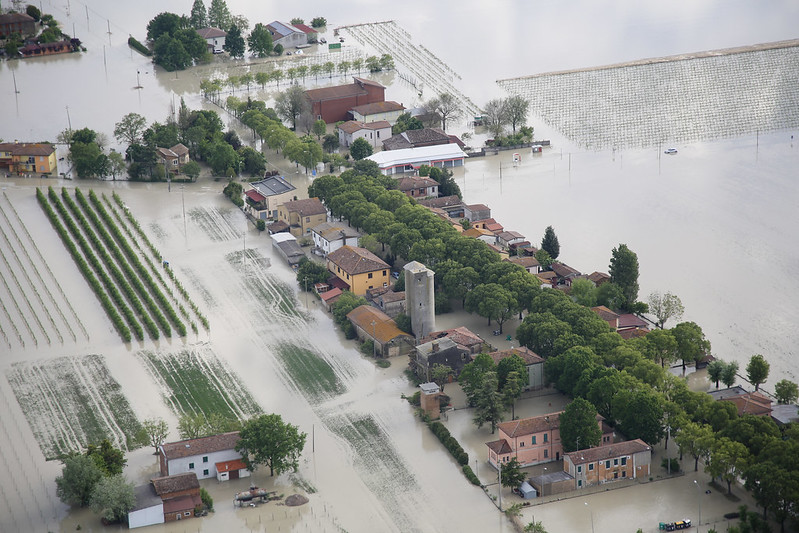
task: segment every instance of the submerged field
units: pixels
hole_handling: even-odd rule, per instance
[[[33,363],[15,363],[5,374],[46,459],[53,459],[66,454],[83,450],[90,443],[97,443],[106,438],[125,450],[137,447],[135,437],[141,427],[118,383],[110,374],[102,356],[88,355],[81,357],[64,357]]]

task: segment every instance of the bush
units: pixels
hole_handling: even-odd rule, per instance
[[[417,391],[411,396],[405,398],[409,401],[410,404],[415,406],[418,407],[420,406],[420,401],[421,391]]]
[[[256,222],[256,228],[260,231],[264,231],[266,228],[266,224],[264,220],[260,219],[259,218]]]
[[[391,366],[391,362],[387,359],[377,359],[376,361],[376,365],[381,368],[387,368]]]
[[[668,471],[669,465],[668,466],[669,460],[671,463],[671,473],[675,473],[680,471],[680,464],[678,458],[670,458],[672,459],[662,458],[661,465],[663,469]]]
[[[462,465],[467,465],[469,460],[468,453],[464,451],[456,439],[452,436],[447,428],[440,422],[436,421],[429,424],[430,429],[448,450],[453,457]]]
[[[467,463],[462,466],[462,470],[467,479],[475,486],[480,486],[481,484],[479,479],[468,465]]]
[[[143,55],[148,56],[148,57],[152,56],[152,52],[144,45],[136,39],[130,35],[128,42],[129,46],[137,51]]]
[[[367,339],[361,344],[359,348],[362,354],[369,356],[375,355],[375,347],[374,343],[371,339]]]
[[[200,497],[203,504],[208,511],[213,511],[213,499],[204,487],[200,487]]]

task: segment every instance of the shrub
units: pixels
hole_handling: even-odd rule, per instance
[[[200,487],[200,497],[203,504],[208,510],[213,511],[213,499],[204,487]]]
[[[259,218],[256,222],[256,228],[260,231],[264,231],[266,228],[266,224],[264,220],[260,219]]]
[[[468,464],[464,464],[462,467],[462,470],[467,479],[475,486],[480,486],[481,484],[479,479],[474,473]]]
[[[377,359],[376,361],[376,365],[381,368],[387,368],[391,366],[391,362],[387,359]]]
[[[417,391],[412,395],[406,398],[410,404],[416,406],[420,406],[420,401],[421,391]]]
[[[144,45],[136,39],[130,35],[128,42],[129,46],[137,51],[143,55],[148,56],[152,56],[152,52]]]
[[[679,472],[680,468],[680,464],[678,458],[670,458],[672,459],[662,458],[661,465],[663,469],[668,471],[669,465],[669,460],[671,464],[671,472],[674,473]]]

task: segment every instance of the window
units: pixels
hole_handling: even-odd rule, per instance
[[[194,469],[195,466],[193,462],[190,462],[188,466],[189,469]]]
[[[310,222],[310,217],[306,217],[306,223]]]
[[[208,476],[209,475],[209,471],[210,470],[206,469],[202,471],[204,476]]]
[[[185,516],[187,517],[191,515],[191,512],[189,511],[185,511],[184,513],[184,517]]]
[[[618,472],[614,472],[614,479],[618,479]]]
[[[610,460],[606,460],[605,464],[605,468],[608,469],[610,468]]]
[[[546,443],[548,442],[548,435],[546,432],[543,436],[543,442]]]
[[[203,459],[203,463],[208,463],[208,456],[204,456]]]
[[[525,446],[524,441],[520,441],[520,447],[524,447]]]
[[[368,273],[368,279],[372,279],[373,277],[373,273]]]
[[[582,467],[583,466],[579,465],[577,467],[577,473],[582,473]]]
[[[626,471],[622,471],[622,478],[626,478]]]
[[[595,470],[594,469],[594,463],[590,463],[588,466],[588,470],[591,471]]]
[[[383,284],[383,287],[387,287],[388,285],[385,281]]]
[[[618,466],[619,464],[619,460],[620,459],[616,458],[614,460],[614,466]]]
[[[627,462],[627,458],[626,457],[622,457],[624,458],[621,458],[621,464],[622,466],[626,466]]]
[[[578,487],[582,487],[582,480],[578,480]]]
[[[546,449],[544,449],[544,458],[548,458],[548,450]]]
[[[536,444],[536,436],[532,436],[532,439],[531,444],[534,445]]]
[[[387,271],[385,270],[384,271],[383,269],[382,274],[384,277],[387,275]]]

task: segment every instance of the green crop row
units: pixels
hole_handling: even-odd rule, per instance
[[[75,222],[58,197],[57,193],[50,187],[48,193],[49,198],[64,221],[72,236],[77,243],[79,248],[99,278],[112,301],[117,307],[135,336],[139,341],[144,339],[143,329],[130,308],[122,297],[116,285],[106,272],[96,255],[92,250]],[[83,219],[84,228],[89,230],[87,221]],[[66,189],[61,189],[63,195]]]
[[[173,307],[162,291],[158,288],[149,272],[142,264],[138,257],[132,249],[117,225],[93,191],[90,191],[89,196],[90,201],[110,230],[112,234],[130,262],[143,280],[159,305],[177,330],[178,334],[182,337],[186,335],[186,326],[177,315]],[[164,332],[169,336],[171,333]]]
[[[85,260],[80,254],[75,244],[49,204],[45,195],[37,187],[36,195],[40,205],[45,212],[48,218],[70,253],[79,269],[95,293],[114,326],[125,342],[130,342],[131,338],[131,333],[129,329],[103,289],[97,278],[92,272]]]
[[[90,205],[80,190],[76,188],[75,195],[78,202],[90,220],[105,246],[111,253],[124,272],[126,278],[122,278],[120,273],[103,249],[102,253],[107,264],[114,274],[128,297],[145,326],[151,338],[157,340],[160,335],[158,327],[144,308],[142,301],[147,308],[159,323],[165,322],[165,319],[142,285],[136,274],[130,266]]]

